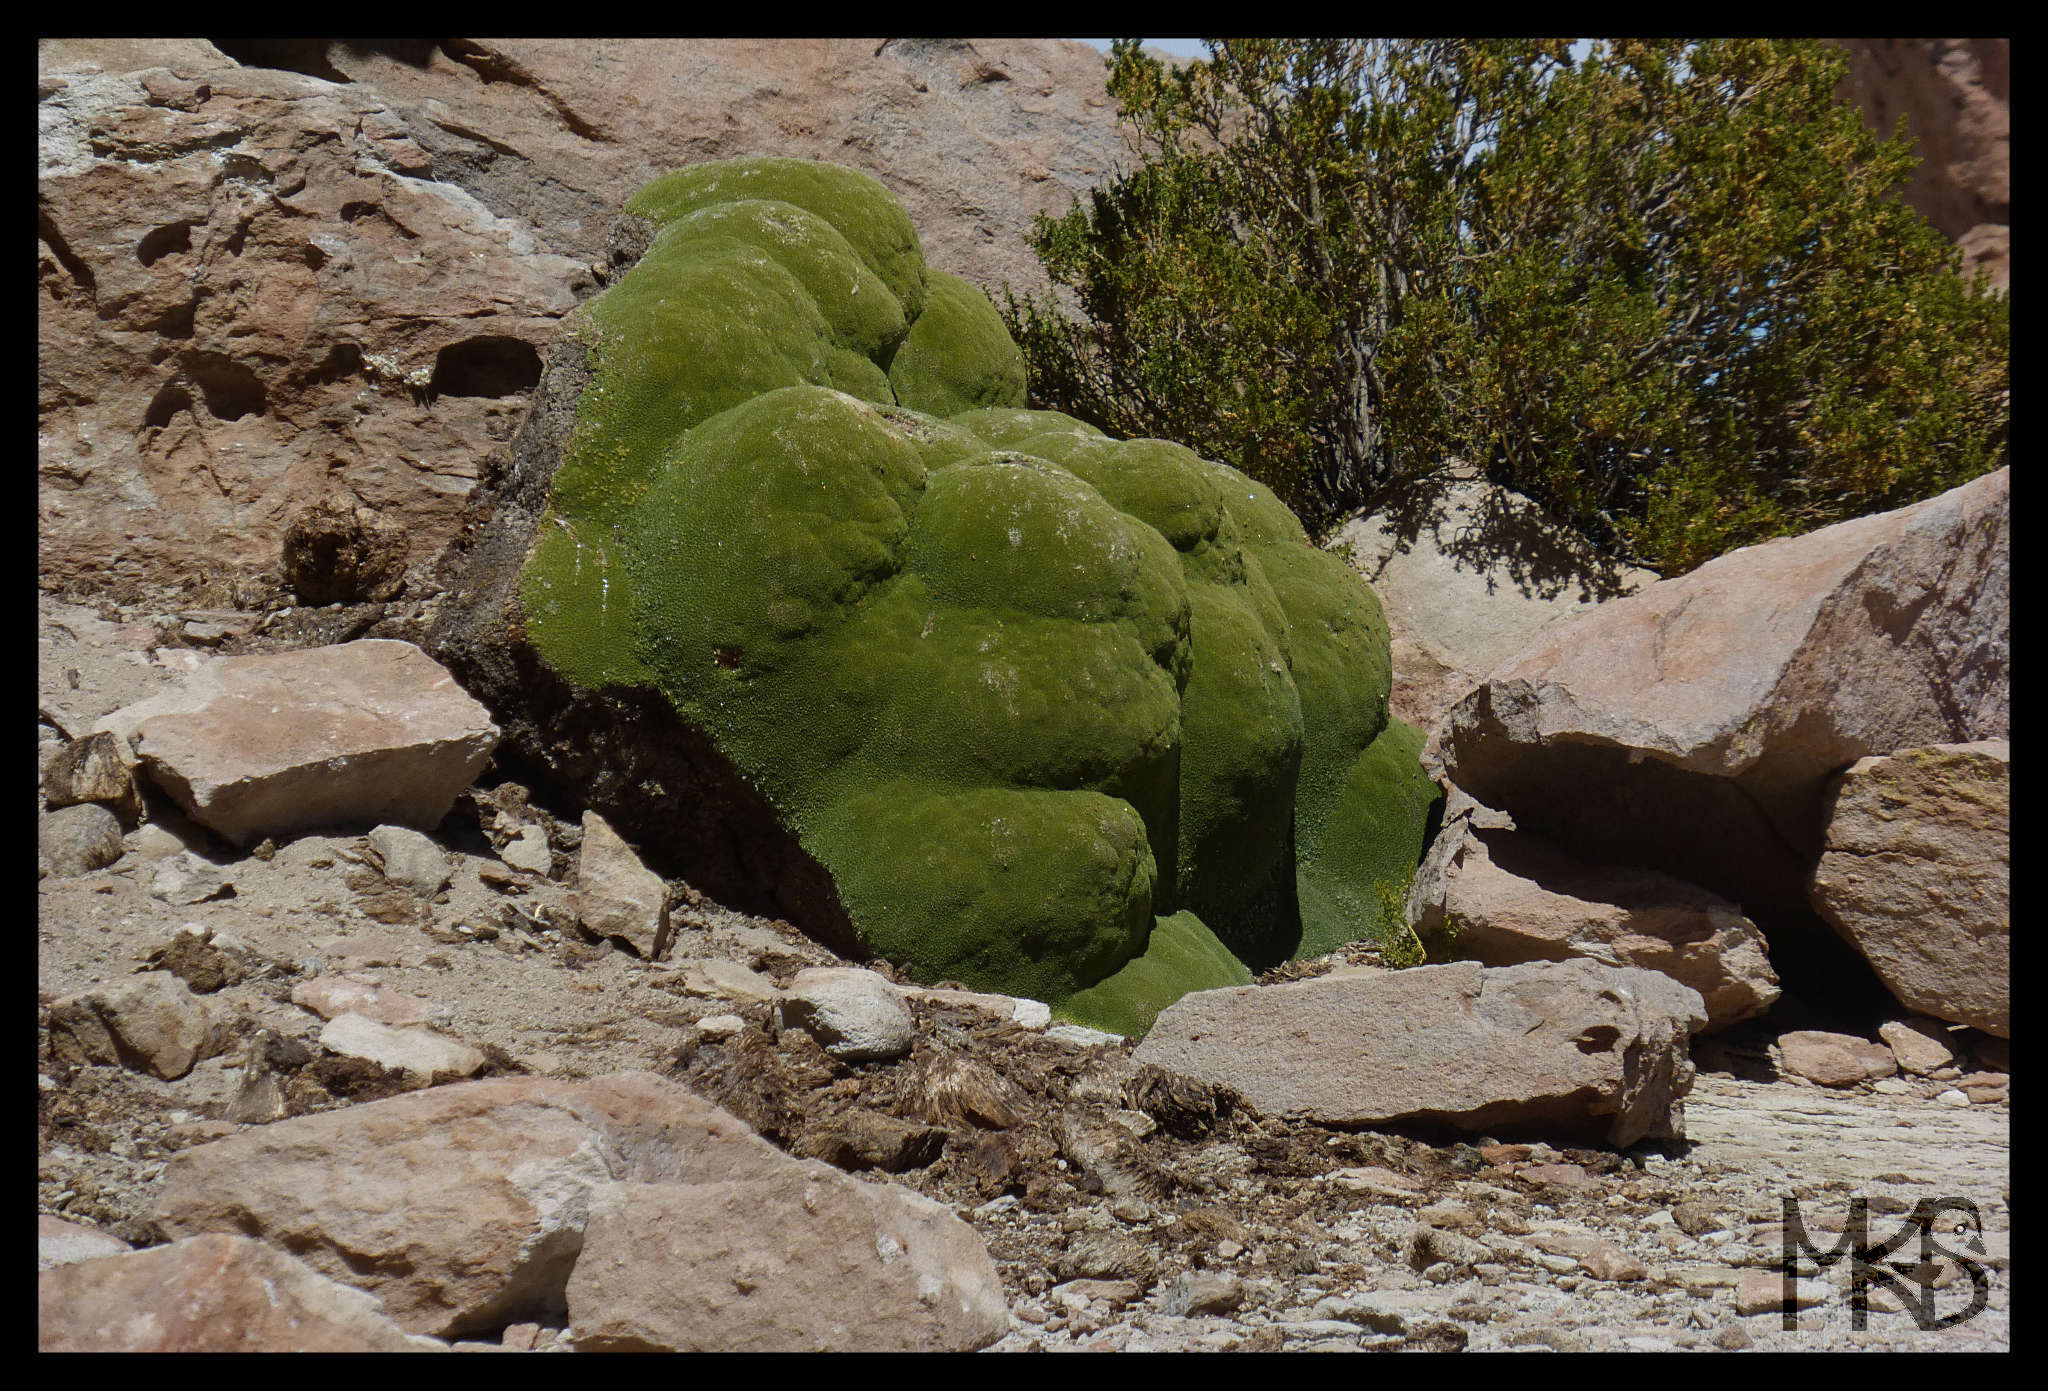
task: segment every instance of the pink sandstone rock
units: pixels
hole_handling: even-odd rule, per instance
[[[135,753],[148,774],[193,818],[238,846],[331,826],[391,823],[432,830],[486,764],[499,735],[486,709],[461,689],[444,669],[409,642],[365,640],[327,647],[215,661],[177,689],[117,712],[100,725],[131,737]]]
[[[1698,993],[1658,973],[1574,960],[1495,968],[1459,963],[1358,976],[1195,992],[1164,1010],[1132,1058],[1241,1094],[1259,1113],[1353,1127],[1409,1119],[1482,1132],[1508,1125],[1543,1126],[1559,1133],[1595,1133],[1619,1147],[1647,1136],[1683,1136],[1682,1102],[1695,1076],[1687,1052],[1690,1035],[1706,1018]]]
[[[790,1164],[767,1177],[696,1185],[616,1184],[594,1191],[583,1256],[569,1279],[570,1336],[581,1351],[708,1351],[843,1352],[972,1351],[995,1341],[1008,1329],[1008,1306],[999,1277],[980,1239],[945,1206],[891,1184],[863,1184],[815,1161]]]
[[[1763,936],[1736,905],[1707,890],[1654,870],[1586,863],[1537,837],[1518,833],[1507,818],[1477,805],[1454,788],[1443,827],[1411,889],[1411,917],[1433,960],[1465,959],[1495,966],[1579,958],[1658,971],[1700,992],[1709,1018],[1701,1033],[1711,1033],[1762,1013],[1780,994]]]
[[[38,1279],[38,1350],[45,1352],[388,1352],[445,1351],[436,1340],[410,1335],[383,1313],[374,1297],[323,1276],[287,1254],[244,1236],[222,1234],[198,1236],[157,1247],[45,1270]]]
[[[1992,740],[1912,749],[1858,761],[1832,784],[1825,847],[1812,878],[1812,901],[1824,917],[1863,954],[1896,998],[1911,1010],[2009,1037],[2011,955],[2009,742]]]
[[[1693,571],[1551,625],[1454,709],[1432,737],[1432,754],[1465,792],[1585,860],[1657,868],[1736,900],[1753,915],[1762,907],[1807,917],[1807,879],[1822,848],[1825,788],[1832,775],[1862,757],[1917,745],[2007,737],[2009,718],[2010,470],[2002,469],[1920,504],[1729,553]]]

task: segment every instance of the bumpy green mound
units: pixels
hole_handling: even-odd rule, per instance
[[[925,270],[908,219],[877,182],[857,172],[803,161],[752,160],[692,168],[649,184],[628,206],[657,227],[640,264],[576,315],[592,374],[520,584],[529,641],[551,666],[582,687],[652,687],[724,752],[826,870],[861,941],[915,974],[1052,1000],[1072,1017],[1134,1033],[1182,992],[1248,981],[1247,971],[1380,928],[1376,882],[1414,866],[1422,817],[1412,741],[1387,735],[1388,638],[1377,600],[1343,562],[1312,548],[1288,509],[1240,472],[1163,441],[1115,441],[1069,417],[1026,409],[1021,360],[987,301],[965,282]]]

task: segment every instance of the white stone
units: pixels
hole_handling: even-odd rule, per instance
[[[829,1053],[846,1061],[884,1060],[909,1052],[916,1029],[899,991],[875,972],[855,968],[815,967],[798,972],[789,989],[778,1002],[777,1029],[801,1028],[811,1033]]]
[[[318,1036],[321,1046],[333,1052],[368,1060],[388,1069],[400,1070],[422,1077],[468,1077],[483,1067],[485,1056],[472,1046],[416,1028],[395,1028],[358,1014],[344,1013],[329,1021]]]

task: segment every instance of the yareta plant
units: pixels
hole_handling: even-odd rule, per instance
[[[1274,494],[1237,470],[1162,440],[1118,441],[1059,413],[1027,410],[1022,358],[990,303],[968,283],[926,267],[910,220],[878,181],[847,168],[779,158],[696,165],[652,182],[628,203],[622,244],[645,244],[636,265],[574,315],[536,412],[507,496],[525,488],[531,515],[516,549],[498,548],[499,637],[525,646],[533,660],[499,685],[559,684],[673,718],[677,746],[709,746],[746,788],[728,799],[769,815],[826,883],[794,906],[925,981],[947,980],[1052,1001],[1068,1018],[1135,1033],[1184,991],[1248,982],[1252,970],[1370,936],[1407,943],[1398,907],[1437,791],[1417,765],[1418,732],[1388,721],[1389,635],[1376,597],[1340,558],[1317,549]],[[685,867],[705,830],[648,816],[635,829],[658,857]],[[575,742],[558,717],[536,756]]]

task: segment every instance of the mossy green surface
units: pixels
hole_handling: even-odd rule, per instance
[[[900,404],[932,414],[947,417],[982,408],[1024,408],[1026,395],[1024,358],[986,297],[969,282],[942,272],[928,272],[928,297],[922,314],[891,362],[888,375]]]
[[[1144,954],[1133,958],[1106,979],[1059,1002],[1059,1014],[1072,1022],[1129,1036],[1148,1033],[1159,1012],[1189,992],[1252,984],[1252,974],[1194,914],[1185,911],[1156,920]]]
[[[1398,954],[1417,949],[1404,912],[1409,883],[1426,849],[1445,794],[1420,766],[1424,732],[1403,722],[1390,719],[1383,733],[1351,764],[1318,837],[1300,856],[1302,955],[1317,955],[1369,937]]]
[[[1376,599],[1345,564],[1310,547],[1293,515],[1246,475],[1164,441],[1115,441],[1065,415],[1025,409],[1014,349],[986,301],[965,282],[926,272],[902,212],[868,176],[799,161],[753,160],[688,169],[652,183],[628,205],[659,227],[640,263],[575,317],[593,372],[521,585],[529,635],[544,659],[581,686],[651,686],[713,740],[827,871],[862,943],[926,980],[945,978],[1047,1000],[1124,1033],[1185,990],[1227,984],[1334,935],[1352,941],[1378,921],[1370,878],[1403,843],[1375,819],[1381,792],[1407,786],[1370,757],[1386,723],[1387,635]]]

